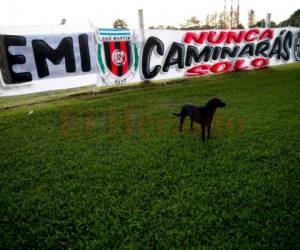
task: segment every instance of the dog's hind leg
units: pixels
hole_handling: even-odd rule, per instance
[[[179,131],[181,132],[182,131],[182,127],[185,119],[185,116],[181,116],[180,120],[180,124]]]
[[[190,128],[193,132],[194,129],[193,128],[193,122],[194,122],[191,118],[190,124]]]
[[[205,142],[205,126],[206,128],[205,124],[201,124],[201,133],[202,141]]]

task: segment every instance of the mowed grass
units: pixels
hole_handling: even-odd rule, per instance
[[[152,85],[138,89],[123,90],[119,92],[79,98],[73,98],[3,110],[0,115],[0,249],[233,249],[300,249],[300,63],[264,70],[228,74],[211,77],[192,79],[186,82],[168,85]],[[219,97],[227,103],[227,108],[217,111],[213,129],[213,140],[202,144],[198,127],[191,133],[187,119],[183,133],[178,134],[178,118],[172,116],[172,112],[178,112],[182,104],[189,102],[202,104],[213,97]],[[33,115],[26,114],[33,109]]]

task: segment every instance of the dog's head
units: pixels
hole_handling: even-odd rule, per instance
[[[222,108],[226,106],[226,103],[217,98],[215,98],[211,99],[207,104],[207,108],[208,107],[215,109],[218,108]]]

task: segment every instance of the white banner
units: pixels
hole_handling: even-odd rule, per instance
[[[96,84],[96,78],[97,66],[96,59],[94,34],[89,26],[81,27],[60,26],[50,27],[37,26],[30,29],[17,27],[9,29],[0,28],[0,56],[1,54],[0,67],[1,72],[0,79],[0,97],[5,96],[16,95],[46,91],[73,88]]]
[[[168,79],[176,77],[189,76],[201,76],[211,74],[224,73],[230,71],[236,71],[253,69],[275,65],[285,64],[300,61],[300,28],[282,28],[280,29],[260,29],[238,30],[222,30],[200,31],[145,31],[146,39],[141,56],[141,74],[144,79]]]
[[[97,84],[101,86],[124,84],[149,80],[157,80],[225,73],[231,71],[242,71],[296,62],[300,62],[300,28],[268,28],[264,29],[256,28],[245,30],[217,30],[191,31],[169,30],[144,30],[144,41],[141,30],[115,29],[102,29],[92,30],[89,26],[82,29],[72,28],[65,26],[57,26],[52,28],[39,27],[29,31],[14,30],[14,33],[2,31],[0,27],[0,68],[2,75],[0,87],[0,96],[6,96],[77,87]]]

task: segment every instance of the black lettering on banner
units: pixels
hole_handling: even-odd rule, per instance
[[[295,39],[293,47],[293,53],[294,59],[298,62],[300,62],[300,33],[298,30],[298,32],[294,34]]]
[[[269,40],[264,40],[266,41],[259,42],[256,47],[255,54],[257,56],[269,57],[268,56],[267,50],[268,52],[269,48],[270,50],[271,44]]]
[[[87,34],[82,34],[78,36],[80,50],[81,60],[81,68],[83,72],[89,72],[91,69],[90,53],[89,50],[88,38]]]
[[[4,79],[4,81],[8,84],[12,84],[28,82],[32,81],[32,76],[30,72],[15,73],[12,68],[13,68],[13,65],[18,64],[23,64],[27,61],[24,55],[11,55],[8,49],[11,46],[26,46],[26,38],[22,36],[6,35],[3,36],[5,51],[7,58],[8,68],[7,72],[2,72],[8,74],[11,76],[7,76],[8,79]],[[1,59],[5,60],[4,58]]]
[[[289,30],[285,36],[283,43],[283,51],[282,56],[284,60],[288,61],[290,58],[290,49],[292,48],[293,40],[293,33],[290,31]]]
[[[76,71],[76,67],[73,46],[73,41],[72,37],[64,37],[56,49],[52,49],[45,41],[41,40],[32,40],[32,44],[38,75],[41,78],[45,77],[49,75],[49,70],[46,59],[49,59],[53,64],[57,65],[61,62],[64,57],[65,59],[65,64],[66,72],[71,73]]]
[[[208,62],[209,61],[213,51],[213,47],[211,46],[205,46],[199,53],[197,47],[190,45],[188,45],[187,48],[185,64],[187,67],[191,66],[192,62],[192,59],[195,63],[199,63],[203,60],[204,62]]]
[[[235,58],[236,57],[238,52],[240,48],[239,46],[234,46],[233,48],[227,47],[223,47],[222,49],[220,58],[223,59],[225,59],[227,57],[231,58]]]
[[[159,72],[161,68],[161,65],[156,65],[151,71],[150,67],[150,64],[151,56],[153,52],[153,51],[156,47],[156,51],[159,55],[163,56],[164,52],[164,46],[163,42],[159,39],[153,36],[148,38],[144,46],[144,48],[142,54],[142,73],[144,78],[147,79],[151,79],[155,77]]]
[[[166,57],[162,70],[164,72],[168,72],[170,66],[177,65],[178,70],[179,69],[183,69],[184,67],[184,62],[185,46],[179,43],[174,42],[171,46],[171,47]]]
[[[222,49],[221,47],[216,46],[214,49],[212,57],[212,60],[218,60],[220,54]]]
[[[275,55],[277,55],[277,58],[278,60],[281,59],[282,42],[282,39],[279,35],[275,40],[272,48],[269,55],[269,58],[271,58]]]
[[[238,57],[249,56],[254,56],[254,50],[255,44],[253,43],[249,43],[251,44],[247,44],[242,48],[241,52],[240,52]]]
[[[269,58],[274,57],[272,56],[277,55],[276,59],[277,58],[279,61],[284,55],[282,54],[283,44],[283,36],[286,31],[287,30],[282,30],[279,35],[280,36],[277,36],[273,44],[273,46],[269,55]]]

